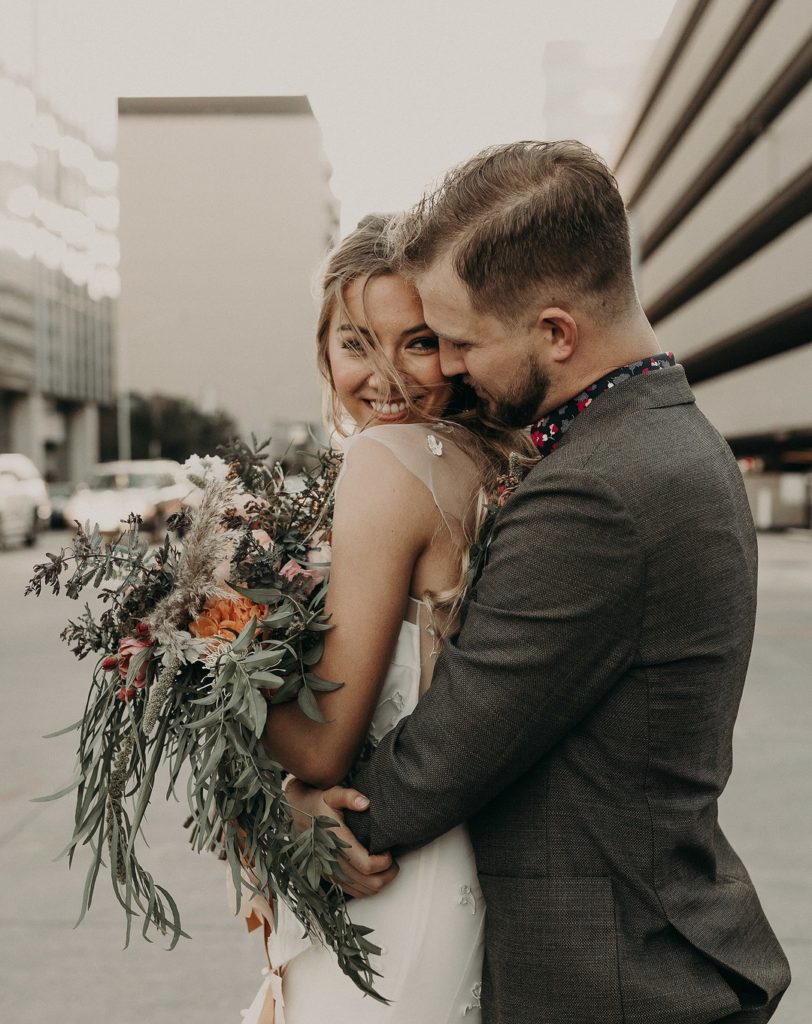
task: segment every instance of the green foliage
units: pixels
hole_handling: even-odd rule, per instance
[[[150,549],[139,533],[138,517],[131,517],[121,536],[108,543],[90,526],[79,530],[74,545],[36,566],[26,592],[39,595],[44,587],[75,599],[88,587],[97,589],[105,610],[96,618],[89,605],[62,633],[78,657],[98,655],[79,731],[76,774],[73,783],[57,795],[75,792],[74,830],[66,850],[70,863],[80,846],[90,848],[90,860],[79,920],[88,912],[105,855],[114,893],[125,912],[128,942],[133,922],[140,915],[145,939],[153,929],[171,938],[171,949],[184,934],[177,904],[140,861],[141,829],[161,763],[169,767],[168,797],[179,792],[184,775],[194,848],[220,850],[230,865],[239,899],[245,889],[285,900],[306,929],[334,949],[339,965],[363,991],[377,998],[369,955],[379,950],[367,939],[368,929],[353,924],[347,917],[344,894],[334,880],[340,874],[344,848],[331,819],[317,817],[306,831],[297,834],[282,786],[284,769],[270,758],[261,742],[267,718],[276,704],[294,699],[311,719],[323,721],[317,695],[341,686],[314,673],[330,625],[324,610],[328,582],[279,572],[292,559],[312,567],[311,553],[330,529],[332,494],[339,466],[335,457],[323,452],[298,493],[288,492],[281,468],[267,466],[264,444],[250,445],[235,441],[222,453],[230,467],[230,481],[208,482],[201,507],[178,518],[186,540],[168,538],[159,549]],[[232,540],[231,587],[258,607],[240,633],[212,641],[193,638],[189,628],[207,598],[221,597],[223,584],[213,576],[225,530]],[[273,538],[268,548],[257,540],[257,529]],[[124,664],[122,651],[141,641]],[[137,689],[139,671],[147,673],[144,687]]]
[[[227,413],[220,411],[205,413],[194,403],[184,398],[162,395],[147,396],[134,393],[130,397],[130,411],[132,458],[143,458],[159,456],[182,462],[194,452],[213,451],[237,433],[237,427],[234,421]]]

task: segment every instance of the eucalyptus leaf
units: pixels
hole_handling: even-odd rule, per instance
[[[222,734],[218,734],[212,744],[206,761],[203,767],[199,772],[195,772],[195,783],[198,788],[216,769],[221,760],[226,749],[226,742],[225,738]]]
[[[55,738],[66,734],[72,731],[75,731],[81,728],[83,719],[80,719],[70,725],[51,733],[44,734],[42,738],[45,739]]]
[[[302,654],[302,663],[308,666],[311,666],[315,664],[321,659],[324,648],[324,642],[320,639],[315,645]]]
[[[257,619],[254,617],[248,622],[231,645],[232,652],[236,653],[245,650],[250,642],[253,638],[257,628]]]
[[[293,700],[303,685],[302,679],[291,675],[273,696],[270,700],[271,705]]]
[[[276,588],[263,587],[255,588],[248,588],[242,587],[230,582],[230,586],[239,594],[258,604],[269,604],[277,600],[282,597],[282,591]]]
[[[311,690],[319,692],[332,692],[343,687],[345,684],[343,683],[326,680],[313,673],[307,673],[306,680],[306,684]]]
[[[248,655],[242,659],[242,664],[247,667],[252,666],[263,668],[269,668],[274,667],[280,663],[284,656],[284,652],[278,649],[262,649],[258,651]]]
[[[271,614],[262,619],[260,625],[278,628],[288,625],[292,621],[295,611],[289,600],[277,610]]]
[[[267,703],[264,697],[257,690],[251,690],[251,698],[253,702],[254,718],[254,734],[258,739],[262,736],[265,726],[268,712]]]
[[[43,803],[52,801],[58,799],[76,789],[82,783],[82,777],[80,776],[67,786],[56,792],[46,796],[31,798],[31,802]]]
[[[258,671],[251,674],[251,681],[254,685],[272,689],[277,688],[285,683],[285,677],[283,676],[264,671]]]
[[[298,704],[307,717],[316,722],[324,724],[327,720],[320,710],[316,699],[312,693],[308,688],[303,686],[299,691],[297,697]]]

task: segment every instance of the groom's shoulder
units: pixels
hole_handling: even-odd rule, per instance
[[[602,395],[576,419],[558,451],[538,467],[540,472],[567,467],[609,472],[618,471],[625,475],[634,470],[649,474],[658,470],[669,472],[672,466],[686,466],[706,460],[729,462],[731,454],[726,442],[698,408],[682,367],[676,366],[629,379]]]
[[[677,366],[627,381],[602,396],[573,423],[559,449],[533,467],[522,486],[528,498],[535,494],[540,498],[571,478],[593,479],[599,487],[610,489],[623,503],[635,508],[646,501],[685,500],[696,494],[730,493],[731,484],[741,483],[738,467],[727,443],[697,407],[681,366]]]

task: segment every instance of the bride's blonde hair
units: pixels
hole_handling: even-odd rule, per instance
[[[320,307],[316,331],[318,368],[325,382],[324,412],[328,427],[346,437],[346,416],[335,389],[329,358],[329,333],[334,314],[338,311],[341,324],[350,324],[356,334],[357,343],[389,392],[385,399],[390,400],[396,393],[407,405],[415,421],[438,422],[413,403],[408,382],[386,356],[366,315],[366,287],[373,278],[387,274],[398,275],[389,241],[391,225],[395,215],[372,214],[367,217],[329,253],[321,274]],[[475,541],[484,518],[487,499],[495,490],[499,476],[508,472],[509,461],[530,464],[537,455],[528,433],[506,427],[480,414],[476,408],[476,394],[460,379],[454,379],[451,400],[442,415],[442,421],[456,423],[463,427],[463,444],[480,469],[481,481],[476,507],[463,525],[466,548],[461,554],[461,571],[457,584],[446,591],[424,596],[432,610],[436,629],[441,618],[451,623],[464,594],[469,561],[467,548]],[[360,300],[366,326],[362,334],[347,308],[346,289],[355,281],[362,281]]]

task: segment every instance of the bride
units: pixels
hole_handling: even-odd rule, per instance
[[[328,385],[333,426],[343,436],[344,466],[336,489],[328,611],[333,619],[317,674],[347,684],[321,697],[321,707],[330,724],[313,723],[293,704],[276,706],[269,716],[265,741],[271,755],[296,777],[324,789],[343,780],[368,742],[374,744],[410,711],[429,685],[441,638],[455,631],[469,548],[476,531],[480,496],[492,488],[510,450],[526,448],[525,441],[473,415],[474,395],[460,380],[449,380],[441,371],[438,340],[424,322],[419,296],[388,262],[384,238],[389,217],[367,217],[332,253],[326,269],[317,335],[319,367]],[[370,938],[382,951],[371,962],[380,975],[375,989],[389,1001],[388,1006],[364,996],[338,968],[333,952],[303,937],[301,925],[284,905],[279,905],[277,926],[267,934],[267,978],[244,1017],[246,1024],[365,1024],[435,1024],[455,1020],[478,1021],[484,906],[467,829],[461,825],[423,848],[405,853],[387,874],[397,879],[379,892],[381,875],[348,891],[368,897],[349,904],[352,921],[374,929]],[[378,870],[387,863],[378,856],[370,866]]]

